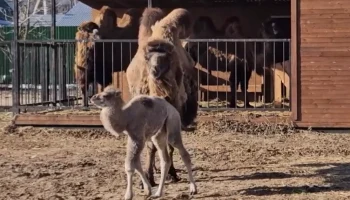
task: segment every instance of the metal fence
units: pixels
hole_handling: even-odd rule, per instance
[[[117,82],[123,83],[125,76],[117,73],[126,68],[136,52],[137,40],[111,40],[95,41],[94,50],[89,52],[87,56],[81,58],[90,63],[89,73],[82,73],[85,78],[79,77],[85,82],[80,82],[75,79],[74,65],[76,54],[77,44],[83,44],[84,41],[66,40],[55,40],[47,41],[28,40],[17,42],[19,70],[11,74],[11,68],[4,68],[5,72],[0,72],[6,76],[1,84],[0,93],[0,107],[5,108],[12,107],[16,110],[44,110],[49,108],[84,108],[82,94],[85,90],[89,97],[97,92],[98,82],[104,86]],[[279,110],[289,110],[290,89],[290,67],[289,63],[290,53],[290,39],[284,39],[201,39],[184,41],[185,48],[197,62],[196,67],[197,73],[196,78],[198,82],[198,100],[200,108],[213,110],[224,109],[230,109]],[[4,52],[11,52],[11,42],[2,42],[0,47],[7,50],[0,52],[0,63],[11,61],[2,57]],[[81,84],[90,86],[82,89]],[[18,79],[12,83],[11,77]],[[11,96],[12,92],[19,95]]]

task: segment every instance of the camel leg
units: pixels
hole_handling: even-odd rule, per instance
[[[165,182],[166,176],[168,173],[171,163],[167,148],[167,145],[168,141],[167,134],[164,132],[162,132],[156,135],[157,136],[152,137],[152,140],[158,151],[159,157],[160,157],[161,175],[157,192],[152,196],[156,197],[161,197],[163,193],[163,190]]]
[[[173,139],[175,140],[170,141],[172,146],[178,149],[181,157],[186,167],[188,174],[188,179],[190,183],[190,194],[192,195],[197,194],[197,187],[193,176],[191,164],[191,160],[190,156],[188,152],[183,145],[181,136],[179,137]]]
[[[144,146],[144,145],[143,141],[137,141],[133,140],[129,137],[128,136],[127,149],[127,154],[125,160],[125,171],[127,175],[127,187],[126,191],[125,196],[124,195],[125,200],[130,200],[133,198],[132,179],[134,173],[136,169],[136,171],[139,175],[142,181],[145,188],[145,192],[147,196],[150,196],[152,191],[151,190],[151,186],[141,167],[140,155]]]
[[[236,85],[235,80],[235,74],[236,73],[232,72],[231,71],[229,79],[230,83],[231,98],[230,103],[230,108],[235,108],[236,106],[236,98],[237,86],[238,82]]]
[[[247,69],[246,72],[246,74],[243,73],[241,77],[242,77],[239,82],[240,82],[241,91],[243,92],[245,105],[244,107],[248,108],[252,108],[254,107],[249,104],[250,99],[249,101],[248,89],[249,81],[249,80],[251,76],[251,71],[250,73]]]
[[[173,157],[174,147],[170,145],[168,145],[169,149],[169,154],[171,163],[169,171],[169,174],[171,178],[171,182],[177,182],[181,180],[181,178],[177,176],[176,171],[175,167],[174,169],[173,161]]]
[[[157,150],[157,149],[153,143],[151,142],[147,142],[147,149],[146,166],[146,173],[145,171],[146,176],[148,179],[152,187],[155,186],[156,186],[156,184],[154,180],[154,176],[153,167],[155,164],[155,154]],[[140,188],[143,189],[143,184],[141,181],[140,186]]]
[[[88,102],[89,100],[88,95],[86,90],[86,86],[82,86],[81,89],[82,97],[83,105],[84,109],[88,109]]]

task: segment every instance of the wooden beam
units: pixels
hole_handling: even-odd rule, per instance
[[[350,123],[346,123],[332,122],[329,123],[325,122],[293,122],[293,125],[297,128],[310,128],[308,127],[315,128],[322,128],[329,129],[327,128],[336,129],[349,129],[350,127]]]
[[[118,0],[98,0],[81,0],[81,2],[93,8],[98,10],[102,8],[102,6],[108,6],[112,8],[120,8],[118,7],[126,8],[130,8],[134,7],[134,6],[126,1]]]
[[[96,127],[102,127],[100,120],[99,114],[91,115],[77,115],[71,114],[67,115],[59,114],[53,115],[55,114],[18,114],[14,120],[14,124],[18,126],[63,126]],[[250,119],[251,122],[260,123],[291,123],[291,118],[287,115],[285,116],[270,116],[254,118]],[[230,115],[221,117],[230,120],[246,122],[247,120],[246,116],[236,115]],[[204,115],[197,117],[197,121],[213,121],[213,115],[208,116]]]
[[[300,115],[299,117],[300,112],[299,93],[300,95],[299,85],[300,85],[298,77],[299,77],[299,52],[298,54],[299,47],[298,43],[299,41],[299,37],[300,35],[298,34],[299,28],[299,24],[298,26],[299,20],[299,13],[298,8],[299,10],[298,1],[300,0],[291,0],[291,94],[291,104],[293,120],[296,121],[300,119]]]

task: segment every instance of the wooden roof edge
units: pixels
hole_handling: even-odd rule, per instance
[[[91,7],[91,8],[99,10],[103,5],[99,2],[95,0],[80,0],[81,2]]]
[[[91,7],[91,8],[99,10],[100,9],[104,6],[108,6],[112,8],[129,8],[134,7],[129,3],[126,2],[128,1],[118,0],[102,0],[104,1],[98,0],[79,0],[83,3]]]

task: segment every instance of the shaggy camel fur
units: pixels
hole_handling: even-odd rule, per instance
[[[88,102],[86,96],[87,86],[96,79],[96,83],[100,84],[103,87],[110,84],[112,81],[112,73],[125,70],[136,52],[137,46],[136,42],[131,44],[118,42],[100,42],[90,41],[85,43],[77,42],[77,46],[80,50],[77,49],[76,54],[76,60],[75,69],[76,79],[83,95],[84,102],[84,106],[87,106]],[[83,23],[79,26],[76,35],[76,40],[91,40],[90,34],[92,33],[92,29],[98,29],[98,34],[100,39],[136,39],[137,37],[141,13],[140,9],[128,9],[119,23],[121,25],[117,27],[117,17],[115,12],[111,8],[104,6],[100,11],[100,12],[93,23],[92,21]],[[84,66],[77,61],[84,63]]]
[[[99,33],[93,30],[98,30],[99,27],[93,22],[83,22],[78,28],[75,39],[79,40],[76,44],[76,51],[75,62],[74,66],[75,78],[81,90],[83,97],[84,105],[87,101],[86,96],[87,87],[94,79],[94,65],[93,67],[95,53],[94,55],[94,51],[95,45],[94,39],[100,39]],[[103,77],[103,74],[101,74],[101,70],[96,71],[96,78],[97,78],[96,82],[102,83],[101,77]]]
[[[162,97],[172,104],[180,113],[182,120],[182,125],[185,127],[192,123],[197,115],[198,104],[197,101],[197,90],[198,86],[194,68],[195,63],[182,46],[179,37],[186,37],[190,34],[191,24],[191,19],[188,11],[181,9],[176,9],[171,12],[165,17],[164,13],[158,8],[146,8],[141,19],[138,44],[139,44],[138,51],[128,67],[126,74],[131,95],[146,94]],[[154,145],[151,142],[148,146],[147,170],[146,174],[152,185],[155,185],[152,167],[156,150]],[[169,172],[175,182],[179,180],[172,162],[171,166]],[[169,146],[171,159],[171,162],[174,148]]]
[[[125,195],[125,199],[133,199],[132,178],[135,170],[140,176],[147,195],[151,197],[151,186],[142,169],[140,155],[144,147],[146,140],[151,141],[155,144],[159,154],[161,164],[161,177],[159,186],[157,191],[153,197],[161,197],[163,193],[163,189],[167,173],[171,164],[167,148],[168,142],[174,147],[178,149],[182,159],[188,171],[188,176],[190,183],[190,195],[197,194],[197,188],[192,173],[190,156],[183,144],[181,134],[181,120],[179,112],[163,98],[154,96],[140,95],[133,97],[126,105],[122,99],[120,91],[110,87],[106,87],[104,91],[93,96],[91,100],[94,104],[102,109],[100,116],[101,121],[104,127],[113,134],[120,134],[123,132],[128,135],[127,149],[127,153],[125,161],[125,169],[127,176],[127,189]]]

